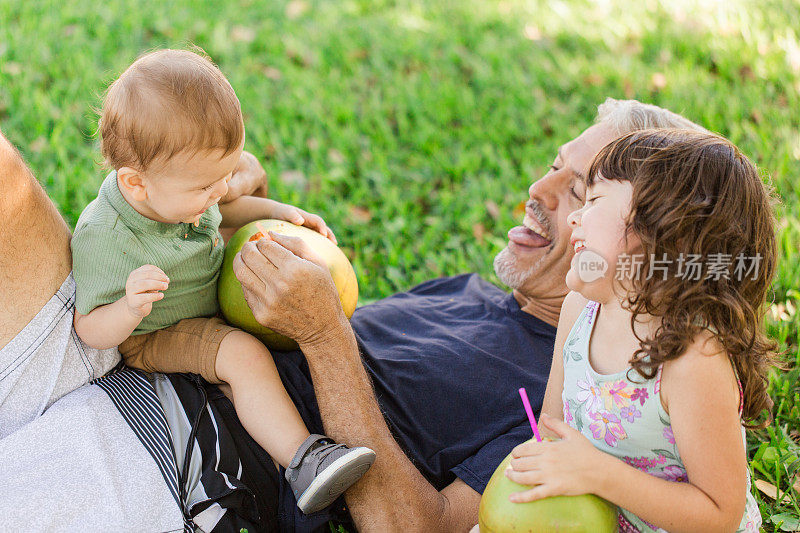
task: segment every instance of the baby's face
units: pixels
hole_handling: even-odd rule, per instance
[[[194,154],[179,153],[165,162],[153,164],[142,176],[147,193],[146,205],[158,221],[170,223],[196,223],[207,209],[214,205],[226,194],[231,176],[236,167],[242,152],[241,148],[223,157],[222,150],[205,151]]]

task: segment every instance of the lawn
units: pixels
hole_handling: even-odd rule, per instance
[[[559,146],[591,124],[597,105],[607,96],[636,99],[670,108],[731,139],[759,165],[784,202],[778,207],[780,258],[768,328],[782,346],[787,369],[771,375],[774,423],[765,430],[748,433],[749,454],[766,531],[799,529],[798,442],[800,438],[800,357],[798,353],[800,291],[800,5],[790,0],[707,2],[698,10],[690,1],[583,1],[535,2],[466,0],[430,2],[355,1],[174,1],[106,2],[0,0],[0,128],[19,148],[71,226],[104,179],[95,132],[102,90],[141,52],[160,47],[201,46],[217,62],[238,93],[245,115],[248,148],[267,168],[273,197],[321,214],[335,230],[359,277],[362,304],[434,277],[473,271],[496,283],[491,259],[506,244],[505,232],[522,219],[517,204],[526,199],[529,183],[543,174]]]

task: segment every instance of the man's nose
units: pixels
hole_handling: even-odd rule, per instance
[[[558,181],[551,175],[549,176],[545,176],[536,181],[530,186],[529,191],[530,199],[538,202],[547,209],[552,211],[556,209],[558,204],[558,200],[556,188]]]

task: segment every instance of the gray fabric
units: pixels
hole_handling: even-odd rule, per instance
[[[120,360],[118,349],[96,350],[84,344],[74,332],[73,325],[75,298],[75,283],[71,272],[53,296],[19,334],[0,350],[0,440],[39,416],[59,398],[107,372]]]
[[[0,488],[0,513],[3,531],[183,531],[183,519],[158,467],[106,393],[98,387],[86,385],[89,380],[104,374],[120,360],[117,350],[94,350],[83,344],[75,334],[72,326],[75,296],[75,285],[71,273],[59,289],[30,323],[0,351]]]
[[[4,488],[0,500],[0,513],[3,531],[55,532],[64,531],[120,531],[153,532],[183,531],[183,517],[156,464],[119,413],[107,394],[97,386],[85,386],[69,394],[54,404],[43,415],[0,441],[0,487]]]

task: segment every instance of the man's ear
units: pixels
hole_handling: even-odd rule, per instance
[[[130,167],[121,167],[117,172],[118,182],[119,186],[125,190],[137,201],[145,201],[147,198],[147,193],[143,176],[137,170]]]

